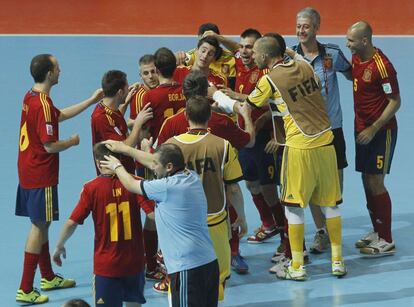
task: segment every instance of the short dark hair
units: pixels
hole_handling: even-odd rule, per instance
[[[117,70],[111,70],[107,72],[106,72],[103,77],[101,83],[104,95],[107,97],[114,97],[118,91],[118,90],[123,89],[128,82],[127,81],[127,76],[124,72]]]
[[[121,157],[120,156],[119,154],[113,152],[109,149],[106,146],[103,142],[98,142],[100,143],[96,143],[93,147],[93,152],[95,159],[96,160],[100,161],[105,159],[104,156],[107,155],[105,156],[111,155],[117,158]]]
[[[263,37],[271,37],[275,39],[276,40],[278,44],[278,48],[280,48],[280,51],[282,57],[285,53],[286,49],[286,43],[283,37],[283,36],[278,33],[272,32],[270,32],[265,34],[264,33]]]
[[[143,65],[154,63],[155,60],[154,55],[150,54],[146,54],[142,56],[139,60],[139,64],[140,66]]]
[[[198,32],[198,36],[200,36],[204,34],[205,32],[210,30],[211,31],[215,32],[216,34],[220,34],[220,33],[219,29],[217,25],[213,23],[204,23],[199,26]]]
[[[262,37],[261,33],[257,30],[252,28],[248,28],[241,33],[240,37],[242,38],[251,37],[256,37],[254,38],[258,39]]]
[[[190,120],[194,123],[199,124],[203,124],[207,123],[211,116],[211,108],[209,100],[205,97],[197,95],[196,95],[187,100],[186,105],[186,114],[189,120]]]
[[[216,60],[220,58],[222,54],[223,51],[221,47],[220,46],[219,41],[214,37],[210,36],[206,36],[206,37],[200,39],[197,45],[197,49],[198,48],[204,43],[207,43],[214,47],[215,47],[215,58]]]
[[[73,299],[63,303],[65,304],[61,307],[90,307],[90,306],[87,302],[82,299]]]
[[[166,166],[168,163],[172,163],[174,168],[177,169],[184,169],[185,167],[185,162],[183,154],[180,148],[180,147],[175,144],[168,143],[164,143],[155,149],[154,153],[158,153],[160,156],[159,160],[162,165],[162,166]]]
[[[53,63],[51,58],[54,57],[50,54],[39,54],[34,57],[31,61],[30,68],[30,72],[33,78],[35,83],[41,83],[45,81],[47,73],[50,71],[52,71],[54,67],[54,63]]]
[[[183,93],[187,100],[197,95],[202,96],[207,96],[208,88],[208,82],[207,78],[204,73],[198,70],[193,70],[188,74],[184,80],[183,85]]]
[[[157,50],[154,55],[154,62],[155,66],[159,71],[163,77],[167,78],[171,78],[176,68],[176,59],[174,54],[170,49],[163,47]]]

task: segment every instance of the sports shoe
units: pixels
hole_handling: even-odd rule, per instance
[[[255,244],[262,243],[267,240],[274,236],[280,232],[276,227],[271,229],[266,230],[263,226],[256,230],[254,234],[255,235],[250,236],[247,238],[247,242],[250,243]]]
[[[156,256],[156,260],[159,265],[165,266],[163,255],[161,251],[162,250],[158,250]]]
[[[292,280],[299,281],[304,281],[307,279],[307,275],[305,266],[301,265],[296,269],[292,267],[292,261],[289,262],[289,263],[282,268],[276,272],[276,277],[280,279]]]
[[[332,264],[332,273],[334,276],[341,277],[347,274],[347,271],[345,266],[344,261],[333,261]]]
[[[40,294],[39,290],[35,288],[31,291],[32,292],[26,293],[21,289],[18,290],[16,294],[16,302],[27,304],[40,304],[48,302],[48,297],[49,296]]]
[[[355,243],[355,247],[358,248],[362,248],[366,247],[372,242],[378,240],[378,233],[373,231],[367,234],[362,238]]]
[[[168,294],[169,284],[167,279],[165,277],[162,281],[158,282],[153,285],[153,290],[156,292],[163,294]]]
[[[70,288],[76,286],[76,281],[72,279],[66,279],[62,276],[58,274],[55,274],[55,277],[51,280],[49,281],[45,278],[41,278],[41,289],[42,291],[46,291],[58,289]]]
[[[237,255],[233,256],[231,256],[231,266],[236,273],[241,274],[245,274],[248,272],[249,268],[243,257],[242,257],[239,252]]]
[[[360,249],[360,253],[364,254],[371,257],[378,257],[392,255],[395,253],[395,245],[394,240],[390,243],[381,238],[378,239],[373,241],[367,246]]]
[[[157,268],[156,270],[152,271],[146,271],[145,276],[146,280],[160,281],[164,279],[166,275],[165,274],[165,273],[161,271],[161,270]]]
[[[283,255],[281,255],[281,256],[277,262],[275,262],[276,264],[274,265],[268,270],[270,274],[277,274],[278,271],[283,271],[289,264],[291,260]],[[274,257],[275,258],[274,256],[272,259],[272,261]]]
[[[317,231],[314,237],[314,240],[312,245],[310,248],[310,253],[319,254],[324,252],[329,246],[330,242],[328,234],[325,230],[321,229],[322,230]]]

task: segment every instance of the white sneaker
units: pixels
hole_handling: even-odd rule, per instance
[[[377,257],[393,255],[395,252],[395,245],[394,240],[390,243],[381,238],[377,239],[377,240],[373,241],[367,246],[360,249],[360,253],[370,257]]]
[[[347,271],[345,266],[344,261],[335,261],[333,262],[332,263],[332,273],[334,276],[341,277],[347,274]]]
[[[310,248],[310,252],[315,254],[319,254],[324,252],[329,246],[330,242],[329,236],[327,232],[325,230],[321,229],[322,230],[317,231],[314,237],[314,240],[312,245]]]
[[[279,271],[283,271],[289,264],[289,263],[291,260],[283,255],[281,255],[280,259],[276,262],[275,262],[276,264],[269,269],[269,273],[274,274],[275,274]],[[275,258],[274,256],[272,259],[272,261],[274,257]]]
[[[291,260],[288,265],[283,267],[283,270],[279,271],[276,272],[276,274],[277,278],[289,280],[301,281],[305,281],[307,279],[307,275],[305,266],[301,265],[298,269],[293,268],[291,264]]]
[[[358,248],[364,248],[368,246],[371,242],[379,240],[378,233],[373,231],[367,234],[362,238],[355,243],[355,247]]]

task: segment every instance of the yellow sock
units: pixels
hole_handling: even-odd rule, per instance
[[[339,216],[337,217],[331,218],[327,218],[326,221],[327,228],[331,244],[332,261],[341,261],[343,260],[342,255],[342,228],[341,217]]]
[[[289,224],[288,227],[289,242],[290,242],[292,254],[292,264],[293,268],[297,269],[300,266],[304,264],[303,248],[304,234],[304,224]]]

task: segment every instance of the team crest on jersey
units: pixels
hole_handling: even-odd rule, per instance
[[[365,69],[363,73],[362,80],[366,82],[370,82],[371,80],[372,75],[372,71],[371,70],[367,68],[368,69]]]
[[[229,75],[230,67],[228,64],[222,64],[221,67],[221,71],[222,73],[227,75],[228,73]]]
[[[259,76],[259,73],[257,71],[253,71],[255,72],[252,72],[251,77],[250,75],[249,82],[252,84],[256,84]]]
[[[119,128],[115,126],[114,129],[121,137],[123,135]]]
[[[327,69],[327,70],[332,68],[333,62],[332,56],[329,54],[325,55],[325,56],[323,60],[324,68]]]
[[[51,135],[53,135],[53,126],[49,124],[46,124],[46,129],[47,135],[53,136]]]

